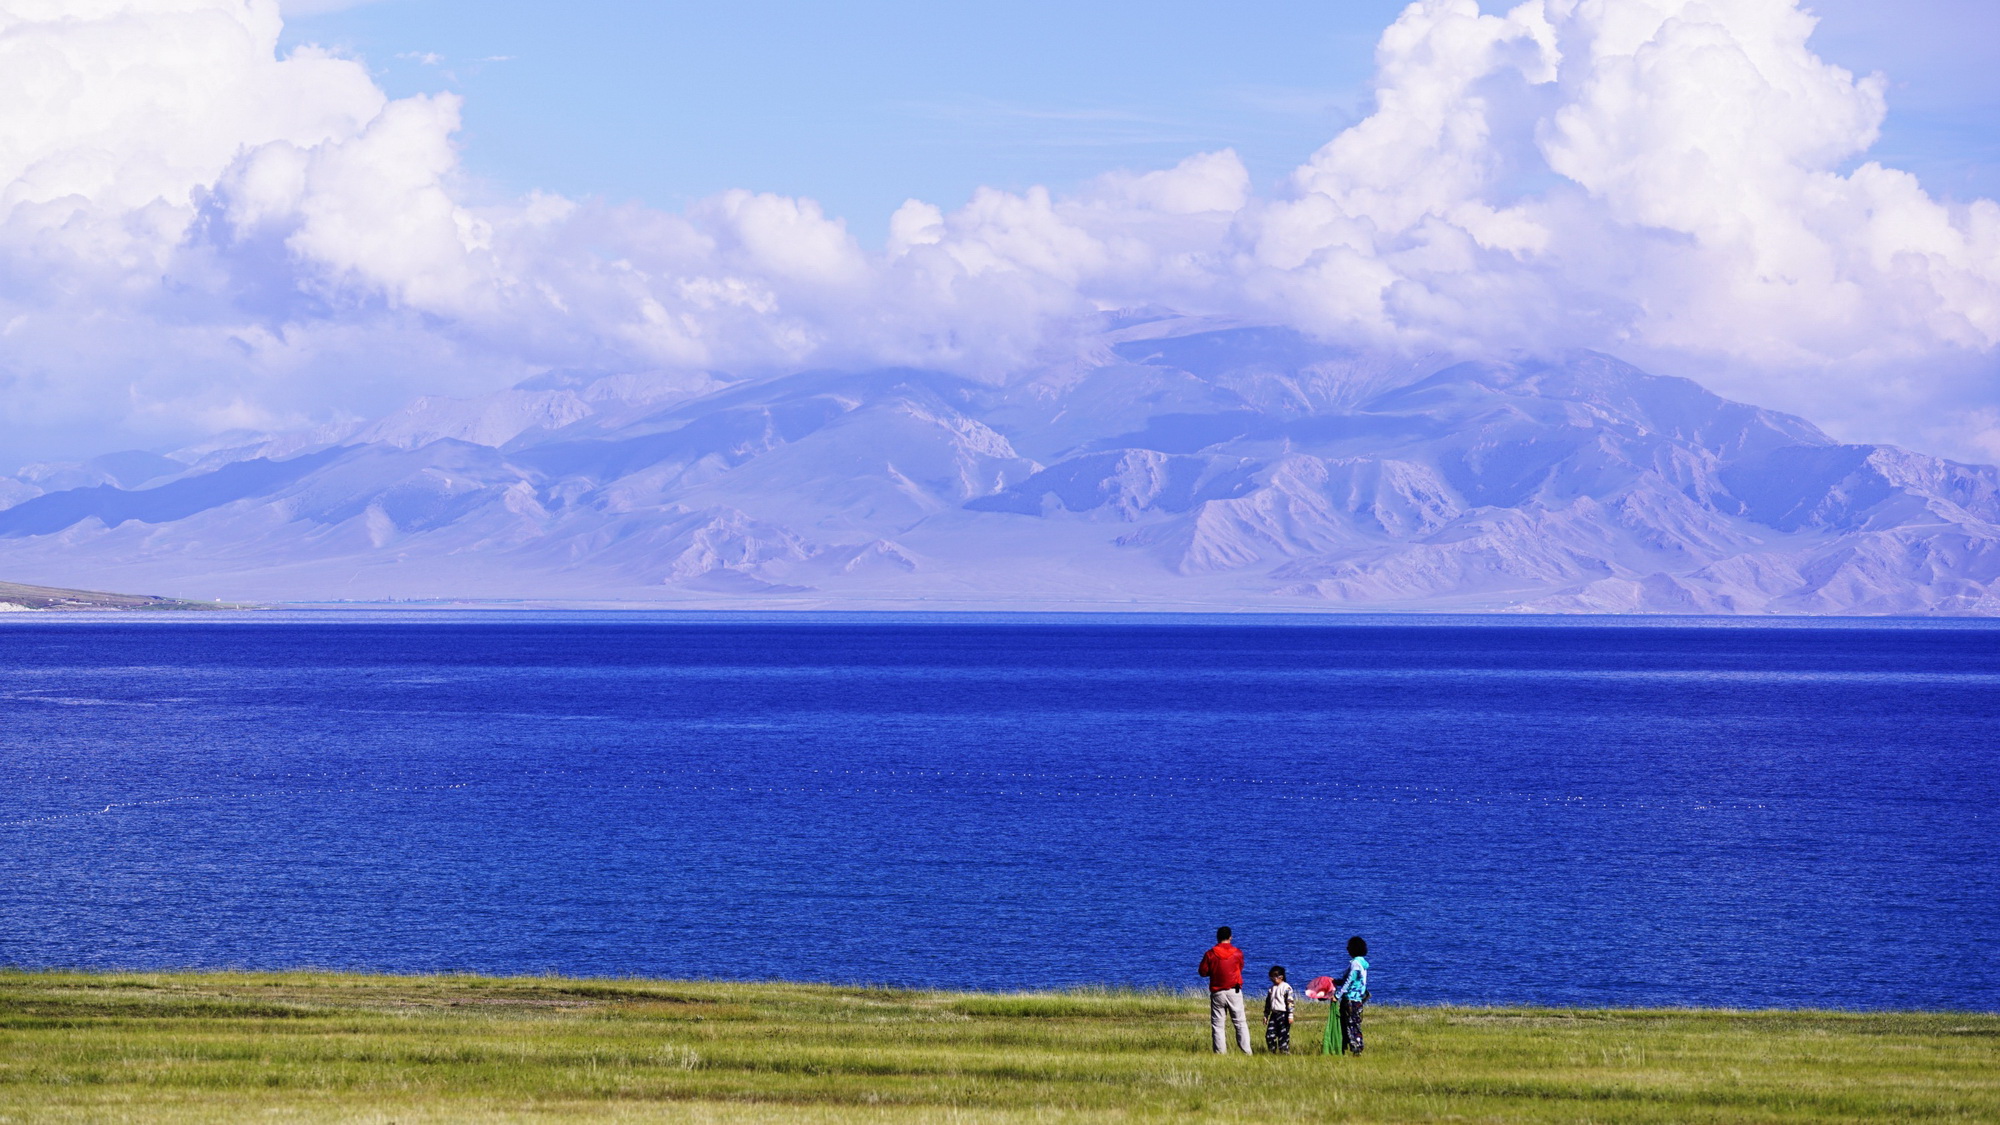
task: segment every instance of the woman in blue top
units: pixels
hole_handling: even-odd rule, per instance
[[[1366,956],[1368,947],[1364,937],[1354,936],[1347,942],[1347,952],[1350,957],[1349,967],[1339,980],[1335,990],[1338,1001],[1338,1015],[1343,1053],[1358,1055],[1363,1052],[1362,1015],[1364,1006],[1370,997],[1369,986],[1369,964]]]

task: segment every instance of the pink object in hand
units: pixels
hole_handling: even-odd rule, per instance
[[[1328,976],[1320,976],[1312,980],[1306,989],[1304,994],[1307,999],[1317,1001],[1324,1001],[1333,999],[1335,994],[1335,984],[1332,978]]]

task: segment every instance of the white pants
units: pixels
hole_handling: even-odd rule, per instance
[[[1225,1019],[1233,1020],[1238,1045],[1245,1055],[1252,1054],[1251,1039],[1247,1021],[1242,988],[1211,991],[1211,1027],[1214,1053],[1226,1055],[1228,1047],[1225,1030]]]

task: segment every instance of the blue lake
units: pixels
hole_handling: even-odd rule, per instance
[[[2000,629],[1986,623],[1559,623],[1438,619],[952,618],[410,613],[0,619],[0,963],[28,966],[296,966],[825,980],[1030,989],[1090,982],[1186,985],[1215,925],[1232,924],[1254,967],[1284,962],[1296,979],[1334,969],[1350,933],[1370,938],[1379,1002],[2000,1008]]]

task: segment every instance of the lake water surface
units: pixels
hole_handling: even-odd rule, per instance
[[[1984,623],[1560,623],[1458,619],[1229,619],[406,613],[0,619],[0,963],[28,966],[296,966],[825,980],[1029,989],[1089,982],[1186,985],[1215,925],[1232,924],[1254,967],[1287,963],[1295,980],[1335,969],[1349,933],[1369,936],[1381,1002],[2000,1008],[2000,628]]]

